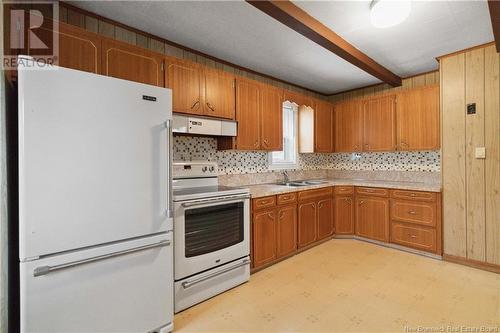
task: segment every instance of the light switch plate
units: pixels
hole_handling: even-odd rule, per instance
[[[485,147],[476,147],[475,152],[475,158],[478,159],[484,159],[486,158],[486,154]]]

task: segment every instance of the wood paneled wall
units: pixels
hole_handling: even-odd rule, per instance
[[[500,103],[499,69],[500,57],[493,44],[440,58],[440,67],[442,126],[442,153],[444,254],[474,261],[500,265]],[[475,158],[477,147],[486,147],[486,159]],[[476,104],[476,114],[467,114],[467,104]]]
[[[434,71],[422,74],[402,79],[402,86],[395,88],[387,84],[380,84],[336,94],[330,96],[330,102],[336,102],[341,101],[372,96],[386,93],[395,92],[401,89],[406,89],[419,87],[421,86],[434,85],[439,83],[439,71]]]
[[[188,60],[255,80],[309,96],[325,100],[329,100],[329,96],[319,94],[288,84],[249,72],[211,59],[180,48],[166,42],[160,38],[144,33],[135,30],[127,29],[118,24],[113,24],[111,20],[105,20],[96,15],[92,15],[76,9],[61,2],[59,7],[60,11],[59,17],[60,21],[69,24],[82,28],[86,30],[106,37],[125,42],[163,54],[174,57]]]

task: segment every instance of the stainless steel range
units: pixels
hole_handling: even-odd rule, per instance
[[[250,247],[249,243],[250,233],[250,199],[249,190],[244,188],[227,187],[218,185],[217,171],[217,164],[213,162],[196,162],[173,162],[174,223],[175,285],[175,313],[249,280],[250,270]]]

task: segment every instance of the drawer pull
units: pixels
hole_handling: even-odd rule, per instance
[[[287,200],[291,198],[289,196],[285,196],[281,198],[284,200]]]
[[[418,237],[417,236],[412,234],[408,234],[409,237],[414,239]]]
[[[411,210],[407,212],[409,213],[408,214],[414,215],[417,213],[415,211]]]
[[[263,205],[268,203],[268,201],[266,200],[264,201],[260,201],[260,204]]]
[[[415,197],[417,195],[415,193],[411,193],[410,195],[411,197]]]

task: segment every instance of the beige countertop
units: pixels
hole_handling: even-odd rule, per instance
[[[413,190],[433,192],[441,192],[441,184],[431,183],[399,181],[362,180],[352,179],[328,179],[326,183],[317,185],[294,187],[272,184],[263,184],[243,186],[250,190],[252,198],[262,197],[272,195],[301,191],[326,187],[346,185],[355,186],[373,187],[397,189]]]

